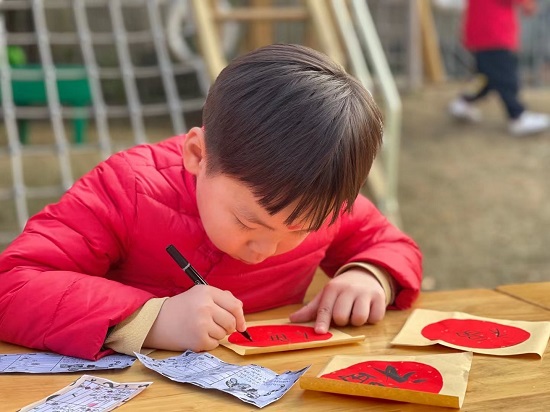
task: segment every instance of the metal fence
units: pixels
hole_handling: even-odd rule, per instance
[[[1,93],[0,132],[0,244],[6,244],[21,230],[28,218],[46,204],[56,200],[81,175],[112,153],[135,144],[162,139],[185,131],[187,126],[199,124],[201,107],[209,82],[197,49],[189,0],[0,0],[0,83]],[[277,41],[306,43],[307,31],[303,25],[281,22],[275,26]],[[236,54],[245,34],[235,23],[222,26],[225,53],[229,58]],[[225,7],[245,4],[244,0],[217,0]],[[293,0],[280,0],[280,5],[291,4]]]
[[[10,0],[0,2],[0,80],[1,96],[0,161],[0,242],[5,244],[22,228],[28,217],[49,202],[57,199],[77,178],[100,160],[122,148],[184,132],[189,118],[198,118],[207,86],[196,55],[182,62],[170,56],[165,36],[173,2],[158,0]]]

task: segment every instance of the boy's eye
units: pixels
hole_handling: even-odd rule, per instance
[[[249,227],[244,224],[240,219],[235,216],[235,219],[238,225],[241,229],[246,230],[251,230],[253,229]]]

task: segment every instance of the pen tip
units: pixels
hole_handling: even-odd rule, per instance
[[[243,331],[245,332],[241,332],[242,335],[250,341],[252,342],[253,341],[251,336],[250,335],[247,331]]]

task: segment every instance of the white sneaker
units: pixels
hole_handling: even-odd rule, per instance
[[[546,114],[524,111],[518,119],[512,120],[509,124],[509,129],[510,133],[516,136],[523,136],[538,133],[550,128],[550,116]]]
[[[476,123],[481,121],[482,116],[480,111],[470,103],[460,97],[455,99],[449,103],[448,110],[451,116],[458,120],[463,121],[472,122]]]

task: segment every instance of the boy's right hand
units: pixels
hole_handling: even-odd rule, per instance
[[[196,352],[210,350],[218,346],[221,339],[237,330],[242,331],[246,330],[246,325],[242,307],[242,302],[236,298],[228,291],[205,285],[197,285],[182,293],[167,299],[164,303],[143,344],[144,347],[177,351],[182,351],[190,349]]]

